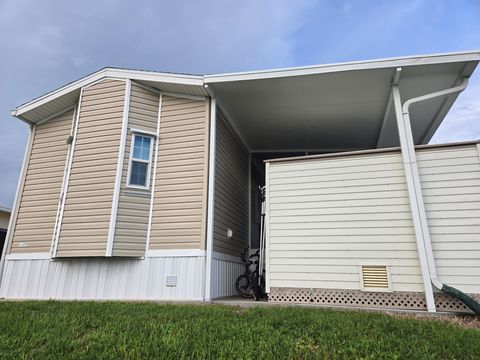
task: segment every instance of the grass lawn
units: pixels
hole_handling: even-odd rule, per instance
[[[89,358],[130,359],[135,358],[213,358],[281,359],[286,358],[307,359],[311,358],[400,359],[476,359],[480,358],[480,329],[462,327],[436,320],[420,320],[409,317],[401,318],[375,313],[292,307],[268,307],[242,308],[214,305],[166,305],[147,303],[51,302],[0,302],[0,358],[68,359]]]

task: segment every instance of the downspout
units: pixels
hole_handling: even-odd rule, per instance
[[[427,220],[425,208],[422,201],[419,209],[419,213],[421,226],[423,244],[426,254],[427,263],[430,276],[430,280],[433,286],[442,291],[456,298],[461,301],[475,313],[480,315],[480,305],[476,300],[460,291],[443,283],[438,277],[431,241],[430,233]],[[468,78],[464,78],[459,85],[448,89],[410,99],[405,102],[402,107],[402,115],[405,123],[410,124],[410,106],[416,103],[427,101],[440,97],[462,92],[468,86]],[[424,200],[421,194],[421,189],[416,190]]]

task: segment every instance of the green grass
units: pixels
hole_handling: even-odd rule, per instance
[[[438,321],[393,317],[379,313],[328,310],[315,308],[273,307],[240,308],[214,305],[165,305],[146,303],[52,302],[0,302],[0,358],[68,359],[89,358],[124,359],[150,358],[275,359],[293,358],[300,359],[323,358],[388,359],[478,359],[480,355],[480,330],[464,328]]]

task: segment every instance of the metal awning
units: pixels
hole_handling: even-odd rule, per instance
[[[266,71],[205,76],[205,82],[213,92],[221,109],[252,151],[311,151],[332,152],[395,146],[399,145],[393,108],[389,106],[391,82],[398,82],[403,101],[424,94],[452,87],[464,78],[470,76],[480,60],[480,52],[434,55],[410,57]],[[451,95],[450,97],[434,100],[414,106],[412,110],[412,128],[416,145],[428,143],[458,95]]]

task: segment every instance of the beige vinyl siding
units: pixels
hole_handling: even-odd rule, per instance
[[[7,229],[9,224],[10,214],[11,213],[5,212],[0,211],[0,229]]]
[[[85,89],[81,101],[81,105],[77,135],[63,218],[61,226],[57,255],[59,257],[96,256],[105,256],[116,172],[120,142],[124,103],[125,82],[114,80],[104,80]]]
[[[439,277],[443,282],[469,293],[480,293],[480,159],[477,144],[460,146],[421,150],[417,152],[417,158],[428,221],[431,234],[433,249]]]
[[[128,123],[128,127],[123,167],[115,234],[113,248],[113,256],[128,256],[137,257],[144,256],[147,235],[148,219],[150,207],[151,187],[147,190],[131,188],[127,187],[127,179],[132,137],[131,128],[140,129],[156,133],[158,117],[159,95],[151,92],[132,82]],[[153,173],[154,154],[152,154],[152,165],[151,169]],[[153,152],[155,149],[155,142],[153,145]]]
[[[423,287],[416,247],[401,154],[397,152],[287,162],[271,163],[268,182],[269,200],[269,275],[271,287],[361,289],[360,265],[389,265],[393,291],[422,291]]]
[[[164,96],[161,108],[160,136],[152,221],[152,227],[150,245],[150,250],[171,249],[205,249],[206,196],[207,192],[208,160],[208,125],[209,121],[208,100],[197,100]]]
[[[27,161],[25,180],[19,199],[20,203],[11,246],[11,253],[46,252],[50,251],[62,184],[68,149],[66,141],[70,134],[74,109],[37,126],[34,131],[31,151]]]
[[[226,122],[219,113],[217,117],[216,142],[215,196],[214,223],[214,230],[213,251],[240,257],[241,252],[248,246],[248,231],[249,227],[248,222],[248,208],[249,154],[238,137]],[[228,227],[233,231],[233,237],[229,239],[226,237]]]

